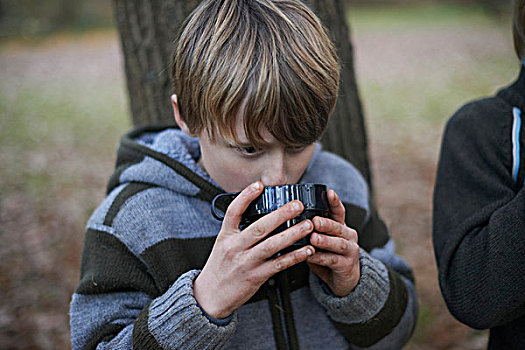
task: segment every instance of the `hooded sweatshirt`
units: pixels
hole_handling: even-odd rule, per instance
[[[343,349],[365,347],[394,349],[402,347],[411,335],[416,322],[417,306],[411,269],[395,252],[395,245],[375,213],[369,213],[367,184],[354,167],[339,157],[324,151],[318,145],[300,183],[323,183],[337,192],[346,207],[346,223],[359,232],[361,278],[355,289],[347,297],[338,297],[302,262],[270,278],[247,303],[225,319],[213,319],[198,305],[193,293],[193,282],[200,272],[210,253],[222,223],[211,215],[210,203],[216,195],[225,192],[199,167],[200,150],[198,140],[172,128],[136,129],[123,137],[119,149],[116,169],[108,184],[107,197],[88,220],[82,256],[80,282],[72,298],[70,312],[72,349],[132,349]]]

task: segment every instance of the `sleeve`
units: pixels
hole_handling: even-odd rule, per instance
[[[70,309],[71,340],[73,349],[107,349],[111,348],[124,349],[221,349],[235,330],[237,321],[235,314],[224,320],[216,320],[206,315],[197,303],[193,294],[193,282],[200,271],[192,269],[178,277],[164,293],[160,294],[153,279],[141,259],[133,254],[114,234],[88,228],[85,239],[81,270],[81,281],[73,296]]]
[[[335,296],[324,283],[311,272],[310,281],[313,295],[327,311],[328,314],[336,326],[350,343],[360,348],[381,349],[401,349],[411,336],[417,320],[417,302],[413,282],[403,277],[392,268],[360,249],[361,278],[357,286],[349,295],[343,298]],[[375,249],[373,253],[383,251],[379,255],[385,254],[387,247]],[[389,241],[389,245],[393,245],[393,241]]]
[[[359,348],[382,349],[400,349],[407,343],[413,332],[417,319],[418,307],[414,284],[412,271],[410,267],[400,256],[396,255],[394,241],[390,238],[386,226],[373,206],[369,215],[361,209],[349,204],[344,203],[346,212],[346,224],[358,231],[360,250],[360,261],[361,277],[355,289],[347,296],[342,298],[334,295],[326,284],[311,272],[310,277],[310,284],[313,295],[325,309],[335,325],[343,335],[348,342]],[[363,224],[354,225],[359,222]]]
[[[444,134],[434,192],[433,231],[433,243],[439,271],[440,286],[448,308],[457,319],[474,328],[485,329],[501,325],[525,314],[525,206],[525,189],[518,187],[512,178],[511,112],[510,108],[494,108],[494,104],[478,101],[459,110],[449,121]]]

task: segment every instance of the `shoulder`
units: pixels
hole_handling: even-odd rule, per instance
[[[137,183],[128,183],[117,188],[109,194],[105,201],[95,211],[88,223],[88,228],[103,231],[115,237],[127,246],[134,254],[139,255],[147,248],[167,239],[174,238],[186,239],[195,236],[196,232],[203,236],[214,235],[217,231],[217,224],[210,214],[209,207],[198,198],[186,195],[161,187]]]
[[[505,129],[510,127],[512,123],[512,111],[513,107],[504,100],[498,97],[491,97],[472,101],[465,104],[456,111],[448,121],[446,127],[446,134],[487,135],[494,135]]]
[[[499,97],[491,97],[470,102],[462,106],[447,122],[443,137],[442,152],[443,154],[460,152],[465,155],[474,157],[491,158],[491,155],[506,164],[511,161],[510,157],[512,128],[513,120],[513,107]]]
[[[325,151],[318,151],[315,155],[303,179],[304,182],[313,182],[326,184],[329,188],[334,190],[340,197],[342,201],[362,208],[368,211],[368,187],[366,181],[356,167],[344,159],[332,153]]]

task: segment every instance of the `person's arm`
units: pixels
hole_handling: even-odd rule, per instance
[[[511,127],[511,109],[492,100],[479,101],[465,106],[449,121],[444,135],[434,195],[433,241],[439,272],[440,287],[448,307],[457,319],[474,328],[485,329],[504,324],[525,314],[525,216],[525,190],[522,184],[516,184],[511,175],[512,164]]]
[[[411,336],[416,322],[417,314],[417,304],[413,282],[409,278],[401,277],[401,273],[411,277],[411,269],[399,256],[395,255],[395,246],[393,241],[387,237],[387,243],[372,250],[370,255],[357,245],[357,233],[344,224],[347,218],[344,207],[335,194],[331,190],[327,196],[331,209],[331,219],[314,218],[316,233],[312,234],[311,241],[320,252],[308,259],[312,273],[310,283],[313,295],[326,310],[329,316],[348,342],[356,346],[377,349],[385,348],[392,349],[402,348]],[[386,231],[380,233],[388,235]],[[357,267],[357,272],[352,271]]]
[[[293,201],[265,216],[241,231],[239,225],[243,213],[249,205],[263,190],[262,184],[258,182],[243,190],[228,207],[220,230],[202,270],[181,271],[172,278],[176,281],[163,288],[164,278],[173,271],[158,272],[167,261],[172,261],[171,270],[188,265],[187,247],[171,246],[170,251],[163,254],[158,251],[155,258],[148,253],[158,248],[159,244],[148,246],[150,230],[159,230],[163,220],[156,220],[154,207],[144,199],[134,203],[133,199],[114,201],[127,203],[119,210],[126,215],[112,216],[115,221],[105,214],[104,225],[93,219],[86,235],[81,270],[81,281],[73,298],[71,310],[72,345],[76,349],[124,347],[180,349],[189,348],[221,348],[235,331],[236,323],[235,311],[254,295],[262,284],[274,274],[303,261],[316,250],[309,245],[270,260],[273,255],[309,234],[314,227],[309,220],[289,228],[282,233],[263,239],[284,222],[297,216],[304,208],[301,202]],[[126,235],[117,229],[122,226],[129,231]],[[145,222],[150,222],[153,226],[140,226]],[[114,213],[112,205],[107,213]],[[149,198],[160,198],[158,194]]]
[[[70,310],[72,349],[93,349],[130,348],[147,349],[200,348],[203,343],[211,349],[220,349],[235,331],[237,321],[235,315],[223,320],[216,320],[206,315],[198,305],[193,294],[193,281],[200,271],[192,270],[179,277],[164,294],[160,295],[151,276],[142,261],[131,252],[111,233],[89,229],[86,235],[82,262],[81,281],[72,299]]]
[[[380,349],[399,349],[403,347],[411,336],[417,320],[417,300],[413,282],[396,272],[394,268],[389,266],[372,255],[376,253],[381,256],[391,255],[391,251],[394,246],[393,241],[389,241],[388,246],[376,249],[370,254],[361,249],[360,253],[361,277],[355,289],[346,297],[336,297],[317,276],[311,273],[310,284],[313,294],[320,303],[324,307],[336,326],[350,343],[361,348]]]

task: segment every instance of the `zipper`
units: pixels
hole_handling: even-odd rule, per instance
[[[290,296],[291,289],[287,271],[284,271],[271,278],[267,281],[268,298],[272,320],[275,341],[277,350],[299,350],[297,334],[293,317],[293,311]]]
[[[291,292],[290,281],[288,274],[288,271],[284,270],[280,276],[281,281],[279,290],[280,294],[280,300],[282,304],[284,312],[284,322],[288,341],[289,349],[294,350],[299,350],[299,346],[298,342],[297,333],[293,316],[293,310],[290,296]]]

